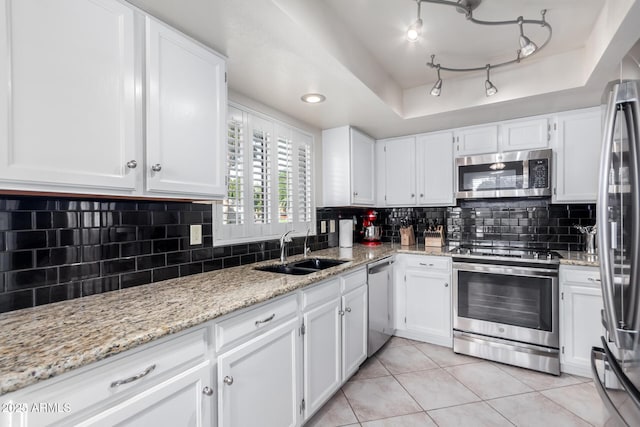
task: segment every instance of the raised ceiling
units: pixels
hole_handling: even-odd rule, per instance
[[[616,65],[640,38],[640,0],[484,0],[474,12],[475,17],[488,20],[524,18],[539,19],[541,9],[548,9],[546,18],[553,28],[553,38],[544,50],[520,64],[492,70],[492,80],[500,90],[496,96],[486,99],[483,89],[484,73],[442,74],[444,82],[441,98],[430,97],[429,90],[436,78],[434,71],[425,66],[430,54],[437,54],[437,60],[448,66],[480,65],[516,56],[518,27],[489,27],[473,25],[453,8],[435,4],[422,4],[423,38],[419,43],[409,43],[403,38],[406,28],[416,17],[416,0],[129,0],[134,4],[227,56],[230,89],[321,129],[351,124],[378,138],[428,131],[586,106],[597,105],[605,83],[614,76]],[[319,105],[305,105],[299,99],[305,92],[319,92],[327,95],[327,101]],[[545,34],[539,27],[525,26],[526,33],[534,40],[542,40]]]

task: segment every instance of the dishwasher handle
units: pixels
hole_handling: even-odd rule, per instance
[[[391,264],[393,264],[393,260],[389,258],[386,258],[382,260],[375,263],[369,264],[367,270],[369,275],[377,274],[381,272],[386,271]]]

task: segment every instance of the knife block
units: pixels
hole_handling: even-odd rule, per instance
[[[426,231],[426,229],[424,233],[425,243],[425,247],[440,247],[444,246],[444,238],[443,227],[444,226],[440,225],[436,227],[436,231]]]

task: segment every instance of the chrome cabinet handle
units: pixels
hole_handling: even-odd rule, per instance
[[[151,168],[153,172],[160,172],[162,168],[161,165],[162,164],[154,164]]]
[[[347,312],[351,312],[352,311],[350,307],[346,307],[345,310]]]
[[[432,263],[419,263],[419,265],[423,266],[427,266],[432,267],[435,265]]]
[[[205,386],[202,391],[204,395],[210,396],[213,395],[213,389],[207,386]]]
[[[359,195],[357,194],[359,193],[354,191],[353,194],[355,196]]]
[[[118,380],[111,383],[110,386],[112,388],[118,387],[118,386],[130,383],[140,379],[146,376],[152,372],[156,367],[155,363],[145,369],[143,372],[122,380]]]
[[[594,277],[589,277],[587,280],[591,282],[601,282],[601,279],[593,278]]]
[[[260,326],[260,324],[266,323],[274,319],[275,317],[275,313],[273,314],[267,318],[263,320],[259,320],[255,321],[255,326],[258,327]]]
[[[345,312],[346,311],[340,310],[339,309],[338,313],[340,316],[344,316]]]
[[[423,198],[424,196],[424,195],[422,192],[420,195],[420,198]]]
[[[411,193],[411,198],[414,198],[415,197],[415,193]]]
[[[446,287],[450,286],[449,285],[449,284],[445,282],[444,285]]]
[[[223,380],[224,383],[229,386],[233,384],[234,380],[232,376],[225,376]]]
[[[127,162],[126,165],[129,169],[135,169],[137,166],[137,161],[135,160],[131,160]]]

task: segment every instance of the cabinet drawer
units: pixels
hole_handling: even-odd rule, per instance
[[[443,272],[450,272],[450,258],[446,257],[414,255],[404,255],[401,261],[406,267],[415,268],[426,268],[430,270],[439,270]]]
[[[567,282],[578,283],[582,285],[591,286],[600,288],[600,272],[598,267],[572,267],[560,266],[560,283]]]
[[[237,341],[250,336],[258,331],[262,331],[267,330],[287,319],[297,315],[298,304],[296,295],[292,295],[253,309],[223,321],[219,322],[215,325],[216,345],[217,350]]]
[[[307,290],[308,289],[303,290],[302,295],[302,309],[303,311],[312,306],[329,300],[331,299],[340,297],[340,280],[336,278],[324,282]]]
[[[341,292],[346,293],[362,285],[367,283],[367,275],[366,268],[362,268],[360,269],[344,275],[340,279],[342,283],[342,287]]]
[[[73,420],[82,419],[103,409],[111,403],[148,389],[178,372],[206,359],[207,351],[206,328],[202,328],[160,344],[154,344],[132,354],[106,361],[67,373],[62,376],[25,389],[7,397],[17,403],[26,404],[28,408],[37,407],[42,404],[55,405],[56,411],[30,411],[20,414],[15,414],[15,425],[41,426],[59,422],[74,424]],[[22,425],[17,421],[22,416]]]

